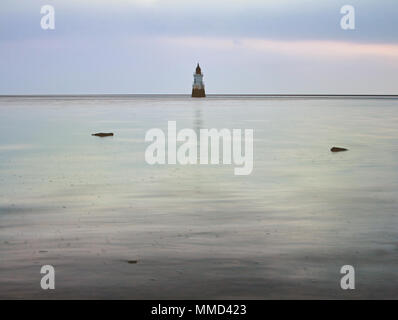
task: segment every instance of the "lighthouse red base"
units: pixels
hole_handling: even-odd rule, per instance
[[[192,90],[192,97],[200,98],[202,97],[206,97],[205,93],[205,89],[203,88],[200,89],[194,88]]]

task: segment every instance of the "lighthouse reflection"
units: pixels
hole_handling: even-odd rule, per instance
[[[201,129],[203,125],[202,118],[202,112],[200,107],[198,106],[195,107],[194,116],[193,127],[197,137],[200,137],[200,129]],[[197,163],[200,163],[200,139],[197,139]]]
[[[202,113],[201,106],[196,106],[194,110],[193,128],[195,132],[197,137],[200,137],[200,130],[203,126]],[[196,173],[194,179],[194,189],[196,193],[200,193],[202,192],[201,187],[201,176],[200,171],[196,170],[195,171]],[[200,139],[197,139],[197,162],[199,165],[200,161]]]

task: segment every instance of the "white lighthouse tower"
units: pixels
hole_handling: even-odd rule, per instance
[[[203,81],[203,74],[201,73],[201,69],[198,62],[196,69],[196,70],[193,76],[194,76],[194,80],[192,88],[192,97],[205,97],[205,89]]]

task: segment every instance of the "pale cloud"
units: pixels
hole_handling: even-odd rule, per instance
[[[398,44],[368,43],[360,43],[337,41],[326,41],[318,40],[310,41],[306,40],[298,41],[287,41],[256,38],[228,38],[206,37],[164,37],[159,40],[172,45],[186,46],[200,48],[207,48],[231,50],[238,47],[244,49],[261,51],[267,53],[277,53],[286,55],[303,56],[322,56],[340,58],[365,56],[398,58]]]
[[[0,152],[5,151],[19,151],[31,149],[35,148],[35,146],[34,145],[24,144],[10,144],[6,145],[0,145]]]

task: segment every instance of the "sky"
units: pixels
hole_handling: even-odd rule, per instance
[[[0,0],[0,95],[40,94],[190,94],[196,62],[201,64],[207,94],[398,94],[398,1],[390,0],[173,0]],[[355,9],[355,30],[343,30],[339,24],[343,15],[339,12],[343,5],[352,5]],[[43,16],[40,12],[42,5],[53,5],[55,12],[55,30],[43,30],[40,23]]]

